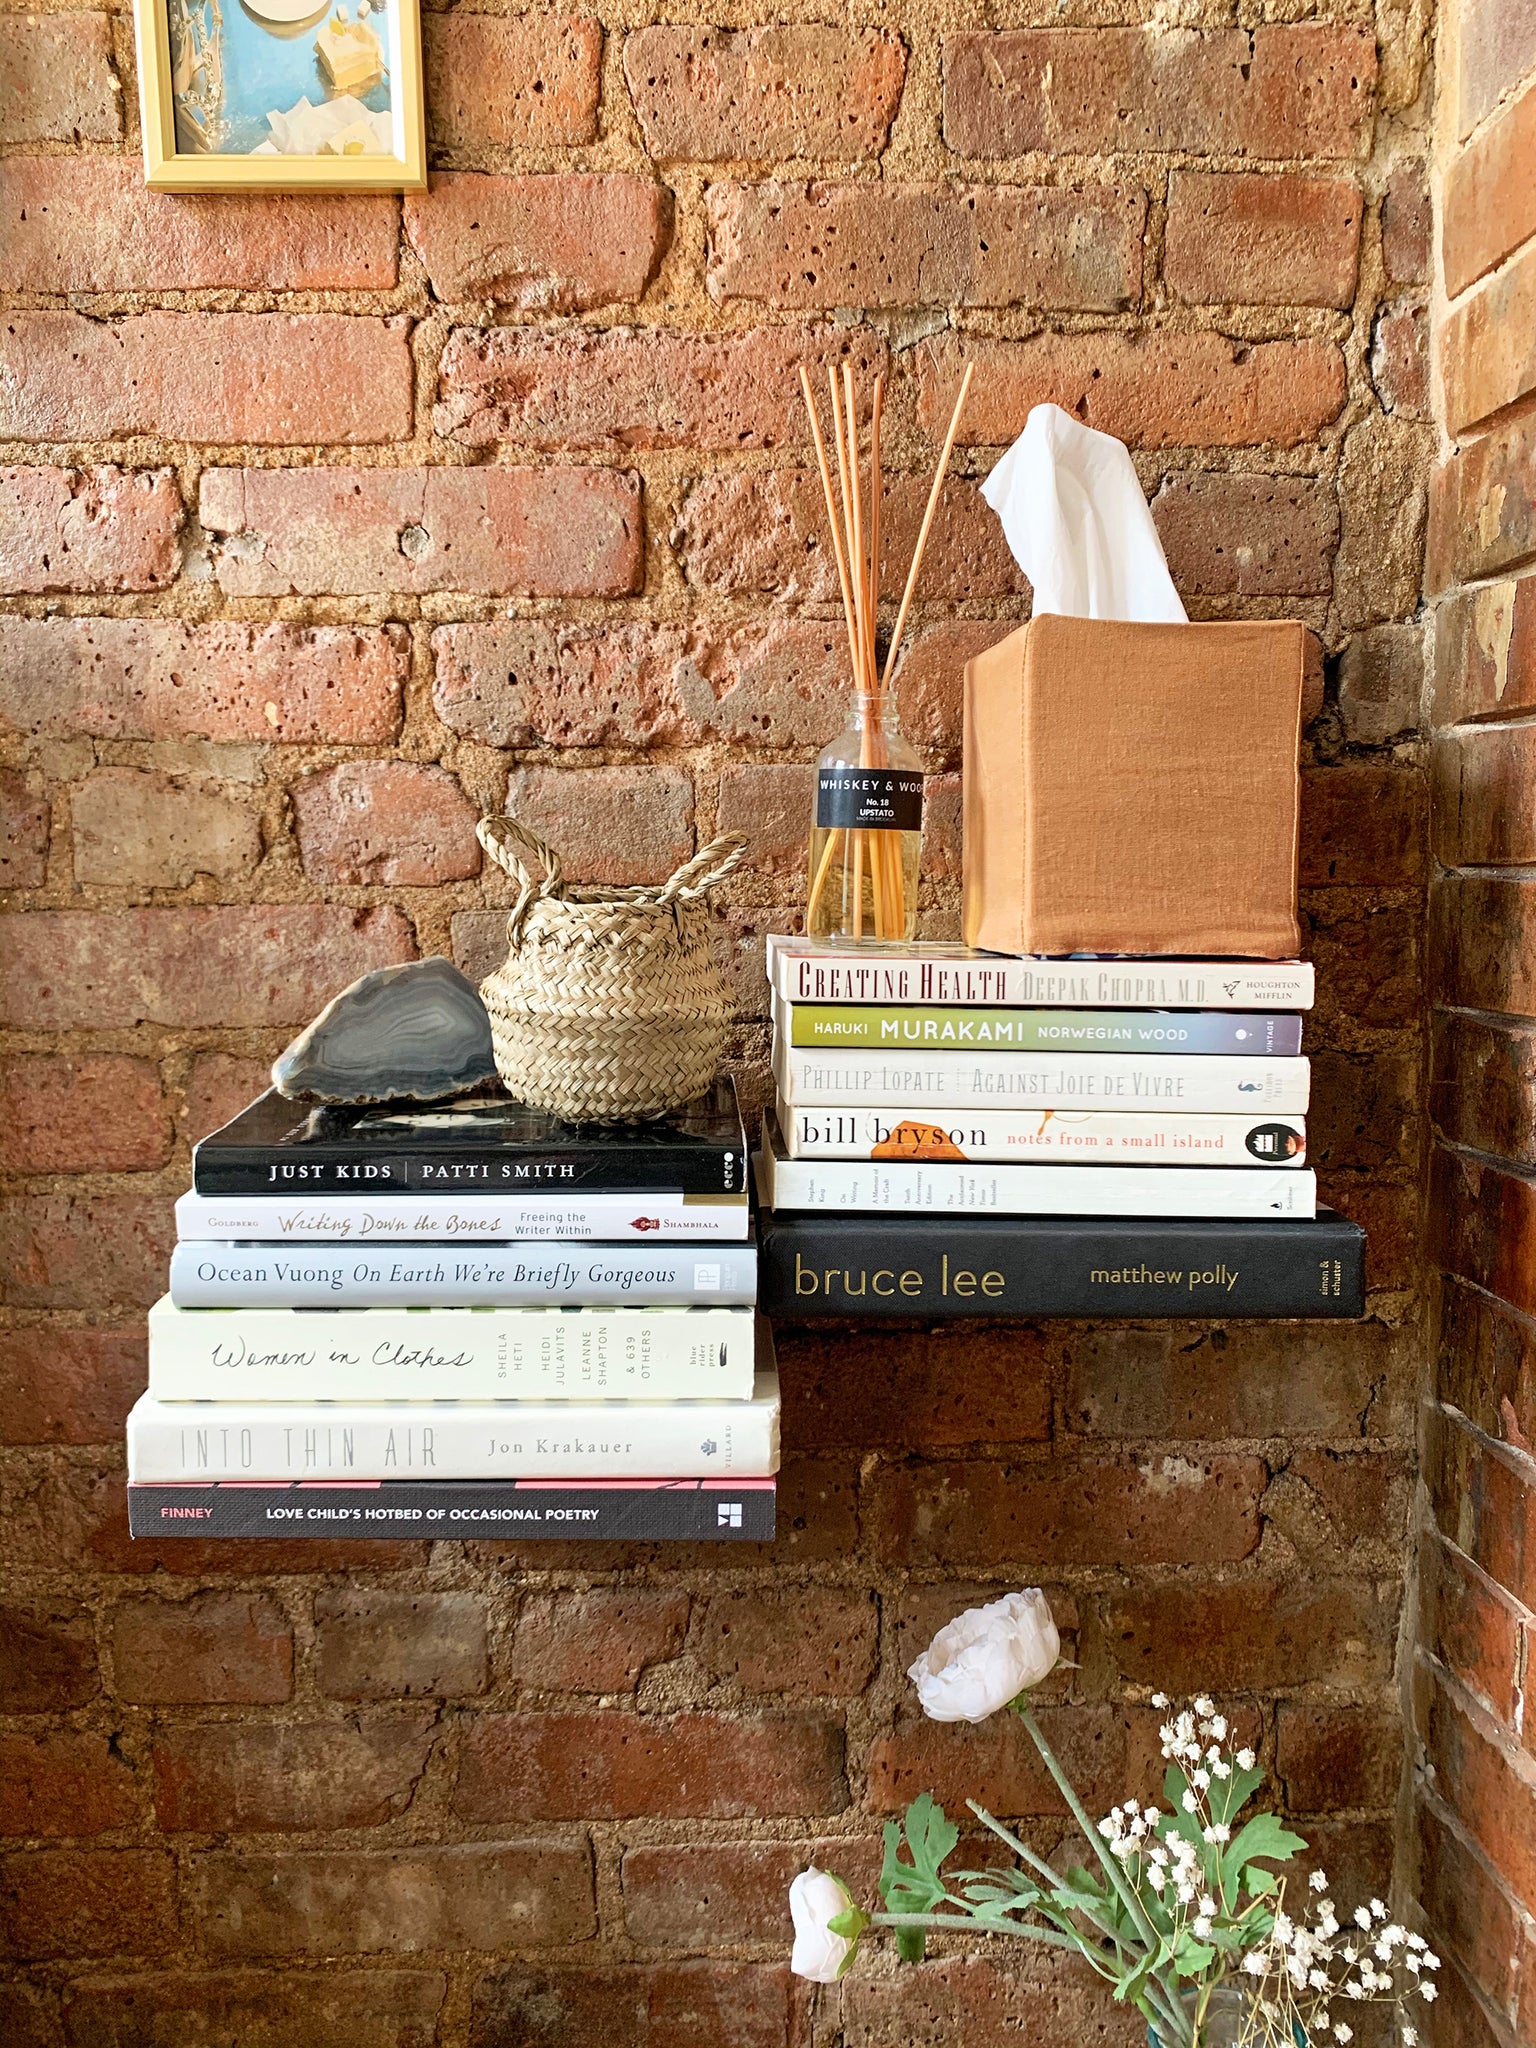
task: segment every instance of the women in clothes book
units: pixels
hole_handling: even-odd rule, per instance
[[[1301,1049],[1301,1017],[1258,1013],[968,1007],[783,1003],[775,1022],[793,1047],[852,1047],[1017,1050],[1114,1050],[1196,1055],[1295,1056]]]
[[[779,1033],[774,1044],[774,1073],[780,1097],[791,1105],[899,1107],[906,1114],[967,1108],[1147,1111],[1300,1115],[1308,1107],[1310,1062],[1304,1057],[1259,1059],[1237,1056],[1072,1051],[1056,1053],[948,1049],[802,1049],[789,1047]]]
[[[1305,1163],[1306,1141],[1303,1119],[1146,1112],[974,1110],[922,1116],[891,1108],[794,1108],[780,1103],[777,1120],[790,1159],[905,1159],[1087,1163],[1302,1167]]]

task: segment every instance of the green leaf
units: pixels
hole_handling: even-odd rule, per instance
[[[1308,1846],[1306,1840],[1285,1828],[1277,1815],[1262,1812],[1247,1822],[1227,1849],[1222,1860],[1221,1879],[1226,1896],[1231,1900],[1246,1883],[1244,1866],[1255,1859],[1284,1862]]]
[[[885,1854],[878,1886],[888,1912],[927,1912],[943,1899],[945,1888],[938,1868],[959,1841],[959,1831],[926,1792],[911,1804],[903,1823],[887,1822],[883,1834]],[[904,1845],[911,1861],[903,1861],[900,1852]]]
[[[827,1924],[829,1932],[844,1938],[856,1940],[870,1923],[867,1915],[855,1905],[851,1906],[829,1920]]]
[[[929,1875],[936,1875],[939,1867],[957,1845],[960,1839],[958,1827],[948,1819],[943,1810],[929,1794],[923,1792],[909,1807],[905,1822],[906,1836],[915,1866]]]
[[[1197,1979],[1207,1971],[1215,1960],[1217,1952],[1213,1946],[1198,1941],[1186,1932],[1176,1944],[1173,1956],[1173,1968],[1176,1975],[1182,1978]]]
[[[923,1928],[902,1928],[894,1929],[898,1956],[903,1962],[920,1963],[924,1958],[926,1937]]]

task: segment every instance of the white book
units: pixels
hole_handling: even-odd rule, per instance
[[[753,1384],[755,1312],[750,1308],[180,1308],[165,1296],[149,1312],[149,1392],[161,1401],[348,1401],[475,1400],[561,1402],[604,1400],[749,1399]]]
[[[950,1109],[1182,1111],[1297,1116],[1308,1108],[1310,1066],[1306,1056],[1266,1057],[1065,1052],[1061,1053],[794,1049],[779,1035],[774,1044],[774,1074],[780,1097],[791,1106],[888,1107],[909,1116]]]
[[[747,1197],[640,1191],[595,1194],[457,1195],[320,1196],[183,1194],[176,1203],[177,1236],[186,1241],[253,1239],[271,1242],[343,1242],[357,1244],[530,1241],[744,1241],[750,1232]]]
[[[170,1269],[169,1297],[177,1307],[503,1307],[752,1305],[756,1301],[757,1251],[753,1244],[560,1243],[327,1245],[251,1242],[184,1241],[173,1247]]]
[[[1301,1168],[1305,1163],[1305,1123],[1299,1116],[1269,1118],[1221,1114],[1052,1110],[1026,1111],[980,1109],[912,1115],[889,1108],[792,1107],[780,1102],[777,1119],[788,1158],[852,1160],[920,1158],[1072,1164],[1099,1163]]]
[[[146,1393],[135,1405],[126,1422],[131,1482],[329,1480],[365,1482],[401,1478],[474,1479],[496,1477],[554,1479],[767,1477],[779,1463],[779,1390],[773,1370],[758,1374],[750,1401],[566,1404],[457,1402],[401,1405],[216,1403],[165,1404]]]
[[[1316,1213],[1316,1175],[1309,1169],[1089,1166],[876,1160],[815,1161],[785,1157],[771,1123],[765,1122],[765,1144],[757,1156],[762,1200],[776,1210],[959,1214],[1242,1218],[1313,1217]]]
[[[789,1001],[1021,1007],[1084,1007],[1295,1012],[1313,1007],[1315,971],[1309,962],[1229,959],[1009,956],[980,952],[955,944],[924,942],[908,948],[851,946],[771,933],[767,939],[767,976],[776,994]]]

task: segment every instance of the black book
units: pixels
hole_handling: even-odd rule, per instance
[[[682,1479],[617,1484],[510,1480],[393,1480],[369,1484],[280,1483],[134,1484],[128,1487],[130,1533],[137,1538],[318,1538],[485,1539],[771,1541],[775,1533],[776,1485],[772,1479],[725,1481]]]
[[[919,1215],[833,1214],[762,1209],[759,1213],[759,1307],[782,1319],[828,1316],[1152,1318],[1156,1317],[1355,1318],[1364,1313],[1364,1231],[1328,1209],[1307,1220],[1244,1220],[969,1216],[943,1221]]]
[[[631,1125],[575,1125],[491,1091],[435,1103],[395,1101],[364,1105],[330,1105],[268,1093],[193,1149],[194,1186],[198,1195],[295,1195],[310,1191],[385,1196],[393,1194],[518,1193],[662,1189],[689,1194],[741,1194],[746,1186],[746,1139],[732,1081],[723,1077],[706,1093],[666,1117]]]

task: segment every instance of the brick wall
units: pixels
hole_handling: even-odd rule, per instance
[[[1436,412],[1444,444],[1431,491],[1428,586],[1434,597],[1432,987],[1435,1000],[1431,1204],[1443,1282],[1438,1313],[1438,1353],[1425,1421],[1420,1643],[1414,1680],[1423,1787],[1419,1805],[1420,1893],[1455,1964],[1437,2038],[1467,2048],[1536,2041],[1536,1759],[1530,1713],[1531,1661],[1536,1634],[1536,1186],[1536,760],[1530,716],[1536,709],[1536,531],[1530,493],[1536,368],[1536,21],[1504,0],[1461,0],[1445,25],[1437,118]]]
[[[1420,550],[1433,443],[1425,386],[1424,9],[1338,0],[1301,24],[1276,8],[1068,6],[1047,29],[906,1],[772,28],[647,24],[644,4],[581,15],[433,12],[426,35],[437,175],[423,198],[167,198],[140,189],[127,15],[33,9],[0,17],[0,714],[10,907],[1,964],[3,1212],[0,2035],[11,2048],[154,2048],[173,2037],[259,2048],[772,2047],[793,2040],[1125,2043],[1135,2034],[1070,1975],[954,1957],[896,1978],[878,1961],[813,2008],[786,1977],[782,1887],[812,1849],[867,1880],[881,1816],[923,1786],[980,1794],[1048,1845],[1061,1816],[1018,1742],[922,1726],[900,1674],[932,1628],[979,1591],[1043,1581],[1077,1659],[1049,1711],[1101,1803],[1150,1771],[1149,1690],[1209,1685],[1231,1696],[1342,1886],[1386,1884],[1399,1765],[1395,1686],[1416,1409],[1422,845]],[[427,951],[492,960],[509,891],[478,862],[476,813],[510,800],[594,878],[658,878],[719,825],[751,832],[756,864],[724,909],[749,1094],[764,1091],[760,934],[798,902],[810,760],[839,722],[840,627],[790,371],[845,356],[891,373],[889,536],[904,561],[959,357],[982,366],[902,682],[904,718],[935,768],[923,910],[931,933],[956,926],[960,665],[1028,605],[976,481],[1044,396],[1129,440],[1195,616],[1302,616],[1320,636],[1307,754],[1304,908],[1319,975],[1314,1142],[1331,1197],[1371,1229],[1371,1314],[1362,1324],[781,1331],[787,1442],[779,1540],[770,1552],[458,1544],[129,1545],[119,1442],[193,1138],[243,1102],[293,1028],[358,971]],[[1481,909],[1465,922],[1467,982],[1497,974]]]

